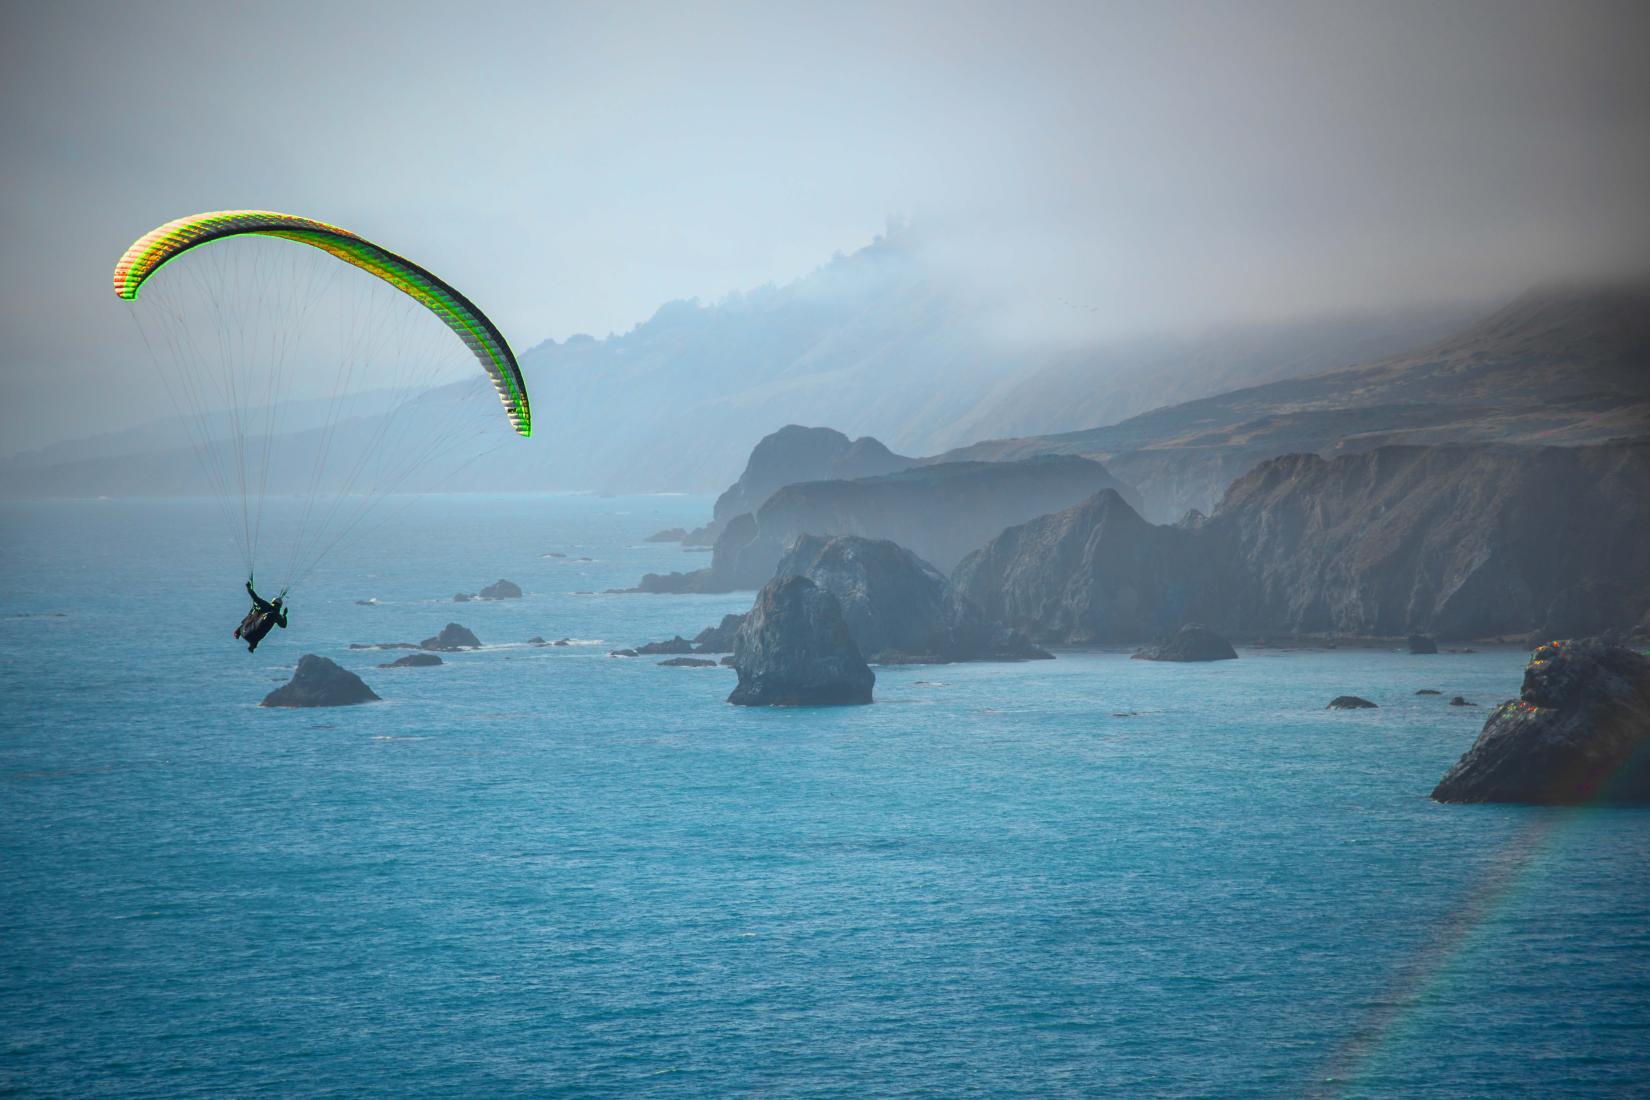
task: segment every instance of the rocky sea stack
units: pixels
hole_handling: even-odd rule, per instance
[[[291,681],[265,696],[260,705],[266,707],[328,707],[354,705],[381,700],[360,678],[329,659],[311,654],[301,656]]]
[[[1201,624],[1187,623],[1173,634],[1154,645],[1140,649],[1132,655],[1136,659],[1177,662],[1201,662],[1234,659],[1238,656],[1228,640]]]
[[[851,636],[836,598],[803,576],[776,577],[763,588],[735,639],[734,664],[740,681],[727,700],[737,705],[769,706],[851,705],[871,703],[875,678]]]
[[[449,622],[437,636],[424,639],[418,647],[425,650],[450,651],[480,648],[481,643],[474,633],[459,624]]]
[[[482,599],[494,600],[505,599],[521,599],[523,595],[522,589],[515,583],[505,579],[501,579],[496,582],[481,589],[478,596]]]
[[[1650,804],[1650,656],[1612,640],[1598,637],[1548,643],[1536,649],[1526,669],[1520,696],[1492,710],[1477,741],[1443,778],[1431,795],[1439,802],[1506,802],[1556,804],[1607,803]]]

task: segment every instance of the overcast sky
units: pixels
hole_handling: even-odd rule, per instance
[[[146,413],[131,324],[110,289],[109,269],[129,241],[159,222],[199,210],[261,206],[339,222],[418,260],[466,290],[522,349],[544,338],[627,329],[665,301],[787,280],[870,240],[891,214],[925,223],[943,271],[991,289],[1032,329],[1048,297],[1093,303],[1096,328],[1137,329],[1507,293],[1536,280],[1627,270],[1650,256],[1650,3],[1245,3],[586,5],[411,4],[8,4],[0,9],[0,110],[5,246],[0,252],[0,453]]]

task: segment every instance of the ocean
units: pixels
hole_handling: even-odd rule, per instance
[[[1487,706],[1516,694],[1526,654],[1510,649],[1431,656],[1373,650],[1242,650],[1239,661],[1181,666],[1132,661],[1123,652],[1059,652],[1054,662],[880,668],[872,707],[757,711],[725,705],[734,673],[606,656],[610,649],[700,630],[752,597],[605,594],[651,571],[694,568],[706,558],[643,537],[708,517],[707,498],[503,495],[409,497],[369,533],[339,547],[292,597],[291,623],[250,656],[229,635],[245,610],[242,561],[209,501],[83,501],[0,505],[0,1092],[22,1096],[1506,1096],[1644,1095],[1650,1087],[1650,811],[1435,805],[1426,794],[1478,733],[1486,709],[1447,706],[1455,693]],[[258,708],[304,653],[328,655],[363,676],[385,702],[323,711]],[[350,650],[349,643],[419,641],[455,620],[486,644],[432,669],[379,669],[398,652]],[[453,603],[499,577],[522,585],[521,601]],[[1380,709],[1327,712],[1329,698],[1350,692]],[[274,502],[267,541],[278,543],[292,503]],[[574,645],[529,648],[533,634]]]

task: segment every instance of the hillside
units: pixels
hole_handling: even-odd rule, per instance
[[[1078,432],[994,440],[944,453],[933,461],[1002,460],[1051,453],[1095,457],[1142,492],[1151,520],[1171,520],[1191,508],[1210,510],[1230,483],[1263,460],[1283,454],[1356,452],[1394,443],[1497,442],[1570,445],[1650,435],[1650,282],[1624,287],[1547,290],[1528,294],[1476,324],[1421,349],[1370,363],[1246,388],[1149,412],[1112,425]]]

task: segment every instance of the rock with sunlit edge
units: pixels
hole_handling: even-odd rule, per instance
[[[1613,803],[1650,804],[1650,655],[1607,638],[1586,638],[1569,641],[1552,641],[1537,648],[1525,672],[1520,698],[1501,704],[1489,716],[1476,742],[1442,779],[1431,796],[1439,802],[1506,802],[1556,804]]]

